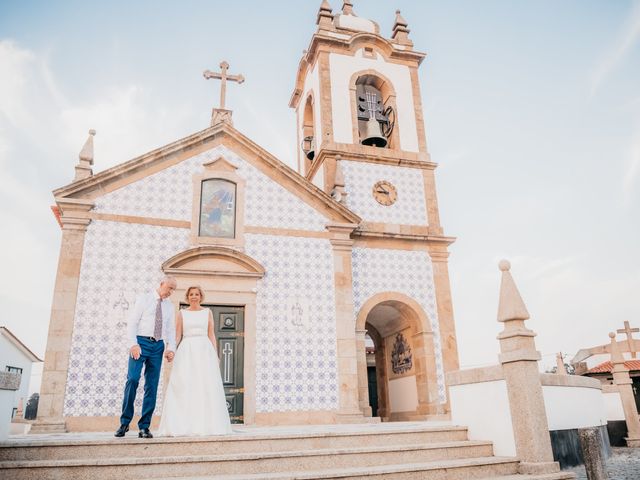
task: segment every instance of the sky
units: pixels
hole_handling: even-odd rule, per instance
[[[355,14],[379,22],[383,36],[390,36],[397,7],[409,24],[415,49],[428,53],[419,71],[429,153],[435,162],[440,214],[445,234],[458,238],[450,249],[449,269],[461,367],[465,368],[496,363],[499,347],[496,338],[502,327],[496,320],[500,275],[497,264],[502,257],[511,260],[511,270],[532,318],[526,324],[535,331],[544,369],[554,366],[556,351],[572,357],[578,349],[607,343],[609,332],[622,327],[625,320],[640,328],[640,1],[578,0],[449,0],[355,0]],[[69,1],[0,0],[0,266],[0,320],[38,355],[44,356],[61,232],[51,212],[52,190],[71,183],[79,152],[90,128],[96,129],[94,172],[101,171],[207,127],[219,94],[219,82],[205,81],[201,73],[227,59],[231,73],[243,73],[246,82],[227,86],[227,107],[234,110],[234,127],[289,165],[295,165],[296,137],[294,111],[288,107],[301,54],[313,34],[320,0],[234,1]],[[328,0],[336,13],[343,2]],[[39,390],[36,378],[31,391]]]

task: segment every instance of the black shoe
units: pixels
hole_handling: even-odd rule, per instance
[[[114,436],[117,437],[124,437],[126,433],[129,429],[129,427],[130,426],[122,424],[115,433]]]
[[[139,438],[153,438],[153,436],[149,430],[148,428],[143,428],[139,430],[139,435],[138,433]]]

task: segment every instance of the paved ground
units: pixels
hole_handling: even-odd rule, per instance
[[[612,456],[607,460],[607,469],[610,480],[640,480],[640,448],[613,448]],[[577,467],[570,470],[576,473],[578,480],[586,480],[587,478],[584,467]]]

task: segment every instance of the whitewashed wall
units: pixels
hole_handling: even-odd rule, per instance
[[[478,383],[450,386],[449,394],[452,422],[458,425],[464,425],[468,426],[469,440],[491,440],[494,445],[494,454],[500,456],[516,456],[516,451],[506,383],[503,379]]]
[[[7,366],[17,367],[23,369],[20,386],[18,390],[11,392],[13,408],[17,408],[21,399],[23,402],[23,407],[26,407],[26,403],[28,399],[30,379],[31,379],[32,362],[28,357],[9,340],[0,334],[0,369],[5,372]]]
[[[594,426],[606,425],[606,411],[604,398],[600,389],[582,387],[550,386],[544,385],[543,393],[548,421],[549,431],[584,428]]]
[[[608,392],[603,394],[603,398],[606,417],[607,421],[624,421],[625,419],[622,401],[618,392]]]
[[[358,143],[353,137],[352,122],[352,111],[355,107],[352,103],[350,95],[349,83],[353,74],[360,71],[371,69],[377,71],[388,79],[392,83],[396,94],[397,112],[397,120],[396,124],[399,130],[400,144],[399,148],[406,151],[419,152],[419,147],[416,124],[415,109],[410,72],[407,66],[386,62],[380,54],[374,59],[363,56],[363,50],[359,50],[354,56],[333,53],[329,54],[332,91],[333,133],[335,142],[342,143]]]

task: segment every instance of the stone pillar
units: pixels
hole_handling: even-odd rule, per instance
[[[608,480],[609,478],[605,468],[606,464],[602,450],[602,445],[600,438],[598,426],[597,427],[583,428],[578,430],[579,441],[586,472],[588,480]]]
[[[358,383],[359,407],[364,416],[371,417],[373,412],[370,403],[368,387],[368,370],[366,354],[366,347],[365,340],[366,330],[356,330],[356,349],[357,361]]]
[[[536,334],[525,326],[524,321],[530,318],[521,296],[509,271],[510,265],[508,261],[502,260],[499,265],[502,275],[498,313],[498,321],[504,323],[504,329],[498,336],[501,352],[499,357],[507,387],[517,456],[520,460],[519,470],[521,474],[542,474],[559,472],[559,463],[554,462],[538,364],[541,357],[536,348],[534,338]]]
[[[459,370],[459,360],[454,318],[448,270],[448,258],[449,254],[445,249],[429,252],[432,262],[434,284],[436,299],[443,364],[443,368],[445,376],[449,372]],[[441,414],[446,413],[450,413],[449,397],[445,403],[438,407],[436,412],[431,412]],[[432,402],[438,398],[437,389],[434,397],[432,397]],[[433,365],[435,376],[435,362]]]
[[[429,331],[420,331],[412,336],[412,342],[414,350],[416,381],[416,385],[418,393],[418,406],[417,413],[421,415],[445,414],[445,405],[440,403],[438,393],[437,373],[435,359],[435,349],[433,339],[433,333]]]
[[[352,283],[352,251],[353,241],[350,236],[357,225],[353,224],[331,224],[326,227],[332,235],[330,241],[333,246],[334,260],[334,274],[336,305],[336,323],[339,393],[339,407],[336,417],[336,422],[352,422],[363,418],[363,413],[360,409],[359,394],[356,329]]]
[[[632,381],[629,375],[629,371],[624,362],[624,358],[620,351],[615,338],[616,334],[612,332],[608,334],[611,342],[610,351],[613,368],[613,380],[615,385],[617,385],[621,400],[628,432],[628,436],[625,439],[628,447],[640,447],[640,421],[639,419],[632,387]]]
[[[64,433],[66,428],[63,416],[64,398],[66,385],[79,278],[86,229],[90,222],[87,213],[93,206],[91,202],[80,200],[56,199],[61,211],[62,236],[57,275],[55,284],[40,394],[37,419],[29,433]]]

